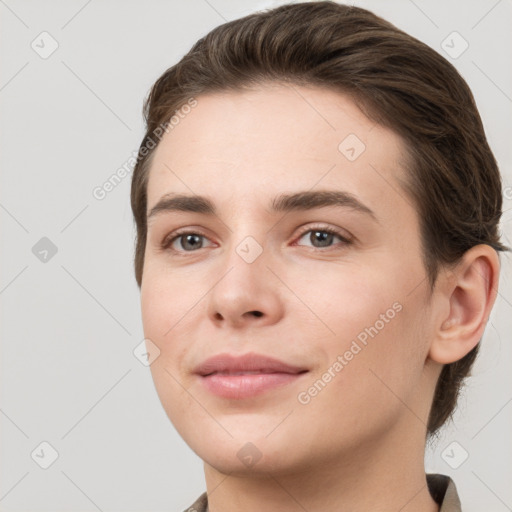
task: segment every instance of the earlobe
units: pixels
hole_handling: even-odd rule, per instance
[[[475,347],[481,339],[492,308],[496,299],[499,276],[499,260],[496,251],[488,245],[482,244],[473,247],[465,253],[460,262],[441,285],[443,297],[449,302],[449,313],[440,318],[438,326],[434,326],[435,334],[430,347],[429,358],[441,364],[449,364],[461,359]]]

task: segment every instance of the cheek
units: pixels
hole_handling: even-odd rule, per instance
[[[190,313],[198,299],[189,292],[190,288],[176,286],[176,284],[167,279],[148,273],[145,277],[141,287],[141,308],[144,337],[151,340],[158,347],[160,354],[151,365],[152,376],[161,399],[165,404],[173,394],[179,393],[180,388],[179,383],[182,379],[179,373],[180,367],[187,345],[188,337],[183,335],[183,331],[190,319]],[[165,403],[163,393],[170,393],[171,395],[165,397]]]
[[[386,330],[389,325],[393,323],[394,319],[399,317],[402,309],[402,299],[399,286],[396,279],[386,279],[384,270],[377,272],[371,268],[354,265],[343,267],[336,266],[323,272],[312,272],[314,279],[306,280],[301,276],[289,276],[290,282],[294,282],[294,290],[298,297],[302,297],[312,313],[328,327],[331,332],[330,343],[343,349],[343,341],[352,340],[359,335],[362,342],[371,335],[368,331],[375,334],[375,326],[379,333]],[[315,323],[313,314],[304,318],[305,323]]]
[[[181,330],[183,325],[181,319],[187,320],[187,316],[192,310],[205,291],[193,274],[182,269],[173,273],[162,265],[151,262],[144,274],[141,286],[141,305],[142,319],[145,333],[150,333],[161,341],[172,338],[173,334]]]
[[[190,415],[190,410],[196,411],[194,402],[190,394],[186,392],[187,384],[180,372],[187,348],[191,344],[187,342],[188,338],[184,333],[184,328],[188,319],[187,314],[198,299],[188,295],[186,288],[176,287],[173,282],[159,277],[153,279],[152,275],[148,272],[141,288],[141,307],[144,336],[152,341],[160,351],[159,355],[150,366],[153,381],[160,400],[169,419],[179,430],[187,433],[190,429],[182,426]]]
[[[316,369],[315,376],[321,376],[329,369],[339,377],[333,378],[334,387],[345,388],[340,396],[344,395],[347,389],[361,398],[372,396],[383,398],[391,393],[386,386],[406,394],[420,377],[428,346],[425,328],[424,304],[421,298],[421,291],[410,293],[409,274],[405,271],[401,274],[386,273],[381,267],[380,272],[373,272],[367,268],[360,272],[352,267],[351,272],[337,273],[317,281],[320,286],[308,293],[308,303],[332,334],[323,336],[317,347],[326,355]],[[306,293],[304,288],[297,293]],[[336,368],[330,368],[337,362]]]

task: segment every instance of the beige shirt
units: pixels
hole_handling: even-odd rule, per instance
[[[429,490],[433,498],[440,506],[439,512],[461,512],[461,505],[456,488],[455,484],[451,478],[445,475],[439,474],[426,474],[427,482]],[[206,492],[204,492],[192,505],[183,512],[209,512]]]

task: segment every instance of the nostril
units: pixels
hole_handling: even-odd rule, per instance
[[[259,311],[252,311],[251,313],[258,317],[261,317],[262,315],[263,314]]]

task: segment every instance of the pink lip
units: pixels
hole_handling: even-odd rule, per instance
[[[198,374],[206,388],[212,393],[225,398],[236,399],[248,398],[289,383],[297,379],[308,370],[304,368],[288,364],[273,358],[252,353],[239,356],[235,356],[228,354],[220,354],[208,359],[195,368],[194,373]]]

